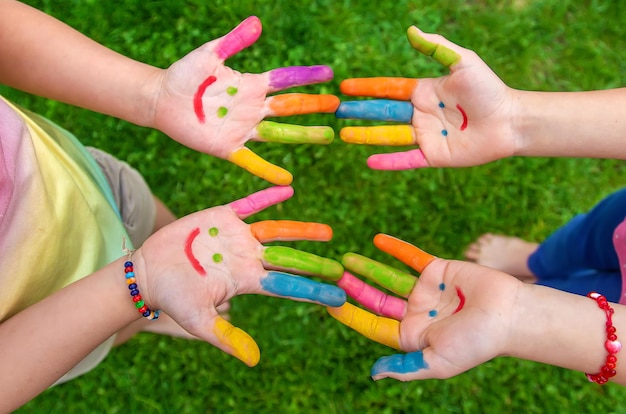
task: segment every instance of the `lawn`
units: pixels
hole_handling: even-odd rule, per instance
[[[297,90],[339,94],[338,83],[348,77],[381,76],[431,77],[446,73],[439,65],[411,49],[404,33],[412,23],[476,51],[510,85],[519,89],[567,91],[613,88],[626,85],[626,5],[614,0],[421,1],[385,0],[375,2],[341,0],[299,1],[280,0],[150,1],[45,0],[27,2],[62,20],[101,43],[138,60],[165,67],[204,42],[224,34],[249,15],[258,15],[265,28],[259,42],[227,62],[240,72],[260,72],[281,66],[327,64],[335,70],[334,81]],[[404,383],[388,380],[373,383],[368,372],[376,358],[394,352],[367,340],[331,319],[322,307],[259,296],[235,297],[231,319],[256,339],[262,352],[260,365],[252,369],[207,344],[143,334],[116,349],[92,372],[70,383],[49,390],[18,411],[22,413],[360,413],[428,412],[479,413],[626,412],[626,390],[613,384],[601,387],[587,382],[583,374],[522,360],[499,358],[452,379]],[[485,231],[513,234],[538,242],[574,215],[593,206],[600,198],[623,186],[626,169],[623,161],[578,159],[512,158],[473,168],[382,172],[367,169],[366,156],[387,149],[350,146],[338,140],[328,146],[250,145],[262,156],[294,173],[295,197],[257,215],[253,219],[292,219],[323,222],[333,226],[335,237],[330,243],[292,243],[301,249],[337,259],[350,250],[392,264],[398,264],[374,248],[370,239],[381,231],[403,238],[440,257],[461,258],[465,246]],[[235,200],[269,185],[226,162],[185,149],[162,134],[117,120],[0,87],[0,94],[45,115],[76,134],[86,144],[102,148],[133,164],[143,173],[155,193],[179,215]],[[336,120],[331,114],[282,118],[281,122],[332,126],[336,131],[352,122]]]

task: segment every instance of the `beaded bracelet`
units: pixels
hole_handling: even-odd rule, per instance
[[[160,310],[153,311],[149,309],[142,298],[137,285],[132,261],[130,260],[132,256],[133,251],[125,247],[125,239],[124,237],[122,249],[128,256],[127,260],[124,264],[125,276],[128,287],[131,296],[136,308],[142,316],[149,320],[155,320],[159,318]]]
[[[606,325],[607,338],[604,345],[608,353],[604,365],[598,374],[586,374],[589,381],[598,383],[599,384],[604,384],[609,381],[610,378],[616,375],[616,369],[617,358],[616,354],[621,350],[621,343],[617,340],[616,330],[612,322],[612,317],[614,310],[609,304],[605,296],[595,292],[590,292],[587,296],[590,298],[595,300],[600,308],[605,311],[607,320]]]

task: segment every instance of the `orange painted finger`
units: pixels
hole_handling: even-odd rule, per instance
[[[282,186],[291,184],[293,177],[289,172],[275,165],[270,163],[257,155],[252,151],[245,147],[237,150],[228,157],[228,161],[229,161],[253,174],[274,184]]]
[[[374,237],[374,242],[375,246],[386,253],[390,254],[409,266],[421,273],[430,262],[436,257],[402,240],[383,234],[379,234]]]
[[[343,127],[340,132],[340,137],[344,142],[357,144],[374,145],[379,145],[400,146],[411,145],[415,143],[414,128],[408,125],[381,125],[383,126],[361,127]]]
[[[354,96],[362,96],[400,100],[410,100],[413,92],[418,83],[418,79],[389,77],[376,77],[374,78],[359,78],[347,79],[341,82],[340,87],[341,92],[347,95]]]
[[[334,113],[337,109],[340,103],[339,98],[333,95],[322,94],[318,95],[294,93],[290,94],[285,94],[269,97],[266,101],[268,108],[268,116],[287,116],[303,114],[320,113]]]
[[[396,320],[378,316],[357,307],[349,303],[346,303],[340,307],[327,307],[328,313],[335,319],[366,337],[374,341],[398,350],[400,350],[400,322]]]
[[[329,241],[332,237],[332,228],[326,224],[310,222],[305,222],[282,220],[274,221],[269,220],[252,223],[250,226],[253,236],[262,243],[276,241],[310,240],[317,241]]]

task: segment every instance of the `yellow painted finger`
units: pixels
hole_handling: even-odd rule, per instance
[[[392,255],[401,261],[419,272],[423,271],[427,265],[435,259],[435,256],[425,252],[419,248],[397,238],[392,237],[385,234],[377,234],[374,238],[374,243],[376,247],[385,252]]]
[[[340,307],[326,307],[329,314],[340,322],[358,332],[364,336],[374,341],[398,350],[401,350],[399,341],[400,335],[400,322],[396,320],[378,316],[364,310],[349,303],[346,303]]]
[[[342,93],[351,96],[362,96],[400,100],[410,100],[413,92],[418,83],[418,79],[390,77],[378,77],[374,78],[359,78],[347,79],[341,82],[340,89]]]
[[[329,241],[332,237],[332,228],[326,224],[310,222],[305,222],[282,220],[272,221],[268,220],[253,223],[249,226],[255,238],[262,243],[274,241],[310,240],[321,241]]]
[[[340,138],[345,142],[350,143],[372,145],[379,145],[400,146],[411,145],[415,143],[414,132],[414,127],[407,125],[381,125],[383,126],[361,127],[345,127],[340,130]]]
[[[234,326],[223,318],[217,315],[213,331],[225,351],[232,355],[251,367],[257,365],[260,359],[260,351],[254,339],[244,331]]]
[[[447,67],[453,66],[461,60],[461,56],[457,53],[449,48],[440,44],[429,41],[425,39],[420,30],[413,26],[408,29],[407,34],[408,39],[412,47],[427,56],[430,56],[438,62]]]
[[[283,186],[291,184],[293,177],[288,171],[275,165],[270,163],[257,155],[252,151],[245,147],[237,150],[228,157],[228,161],[229,161],[253,174],[274,184]]]

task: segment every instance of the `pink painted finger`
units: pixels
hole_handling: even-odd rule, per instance
[[[367,161],[367,164],[370,168],[378,170],[404,170],[430,167],[423,153],[420,149],[410,150],[411,151],[383,154],[376,154],[369,157]]]
[[[343,276],[337,283],[347,294],[369,310],[379,315],[397,320],[402,320],[406,314],[407,304],[405,300],[386,294],[361,280],[348,272],[344,272]]]
[[[320,65],[318,66],[296,66],[280,68],[269,71],[269,93],[293,87],[319,83],[328,81],[332,79],[334,75],[332,69],[327,66]]]
[[[221,38],[215,49],[215,53],[222,59],[225,60],[253,44],[260,37],[262,30],[262,25],[258,17],[254,16],[250,16],[242,22],[230,32]]]
[[[277,204],[290,198],[294,193],[292,186],[275,186],[264,190],[259,191],[248,196],[230,203],[228,205],[239,217],[243,219],[260,211],[270,206]]]

